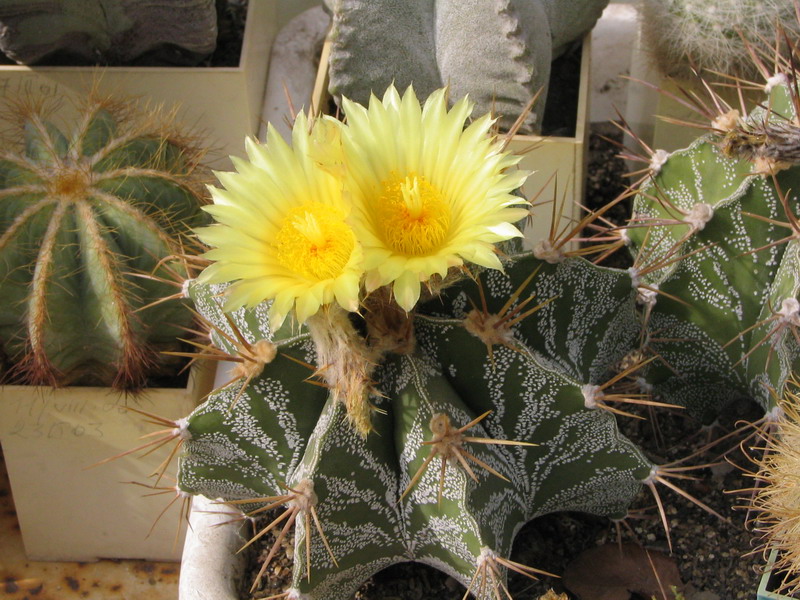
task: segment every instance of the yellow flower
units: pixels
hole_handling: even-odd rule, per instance
[[[342,142],[347,171],[348,188],[353,204],[352,223],[364,252],[365,284],[368,291],[392,282],[394,298],[403,309],[411,310],[419,298],[421,284],[436,274],[444,277],[450,267],[462,265],[464,260],[491,268],[502,268],[493,244],[522,235],[513,224],[528,215],[523,200],[511,193],[524,182],[528,174],[511,168],[520,158],[501,152],[499,142],[489,133],[493,121],[488,114],[463,128],[474,107],[465,97],[447,111],[445,89],[434,92],[422,108],[411,86],[401,97],[393,86],[386,91],[382,102],[373,96],[367,108],[347,100],[342,102],[348,125],[342,132]]]
[[[342,194],[342,181],[333,162],[341,155],[341,143],[337,132],[341,126],[330,119],[315,122],[312,129],[302,113],[295,121],[290,148],[273,128],[269,126],[266,145],[247,139],[246,149],[249,160],[233,159],[236,171],[216,174],[225,189],[211,188],[214,204],[205,208],[218,223],[197,231],[200,239],[214,248],[204,255],[214,262],[201,274],[201,281],[209,283],[235,282],[228,288],[225,310],[233,310],[242,306],[252,307],[265,300],[272,300],[270,319],[273,327],[278,327],[293,308],[300,323],[319,311],[319,307],[336,302],[348,311],[358,310],[360,281],[363,274],[361,248],[347,220],[350,209]],[[326,144],[330,148],[331,164],[321,165],[314,157],[323,156]]]

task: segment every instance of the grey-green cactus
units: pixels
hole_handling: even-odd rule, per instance
[[[645,0],[642,4],[641,21],[646,52],[662,73],[668,76],[684,78],[692,76],[692,68],[697,69],[706,79],[718,74],[750,78],[756,76],[757,72],[748,48],[748,44],[759,46],[772,43],[775,38],[776,25],[787,29],[790,38],[796,38],[800,31],[795,15],[795,6],[793,0],[712,0],[701,2],[694,0]]]
[[[501,117],[500,125],[508,131],[534,96],[541,92],[532,112],[526,116],[520,133],[538,132],[543,114],[552,61],[570,44],[591,29],[607,4],[608,0],[584,0],[566,3],[555,0],[429,0],[411,3],[395,0],[325,0],[332,16],[329,92],[336,98],[346,97],[366,105],[371,93],[380,94],[392,83],[402,90],[412,83],[421,99],[447,84],[452,98],[468,96],[476,102],[480,115],[492,111]]]
[[[92,384],[137,390],[149,377],[160,373],[165,362],[162,350],[177,349],[177,339],[193,319],[185,303],[175,300],[143,308],[179,291],[174,282],[188,275],[180,260],[166,258],[182,253],[181,236],[201,221],[202,185],[201,152],[186,141],[169,121],[155,113],[136,117],[133,107],[93,97],[83,106],[71,132],[65,134],[48,119],[56,116],[40,105],[18,105],[12,115],[20,138],[6,138],[0,161],[0,339],[4,351],[14,362],[11,380],[47,385]]]
[[[59,0],[45,3],[14,0],[0,0],[0,49],[5,55],[21,64],[35,64],[50,60],[62,61],[77,60],[87,64],[129,64],[147,53],[168,45],[173,48],[173,57],[179,54],[186,63],[197,62],[214,51],[217,39],[217,8],[215,0],[172,0],[157,3],[126,0],[110,2],[106,0]]]

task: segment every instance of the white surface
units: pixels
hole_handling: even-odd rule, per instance
[[[309,108],[317,70],[318,55],[330,24],[330,18],[321,7],[314,7],[302,13],[287,24],[277,35],[270,58],[269,75],[265,94],[259,138],[263,140],[266,132],[266,122],[271,123],[288,141],[291,131],[291,111],[288,98],[296,112]]]
[[[590,104],[590,113],[592,122],[604,122],[618,119],[617,109],[620,114],[625,114],[630,82],[622,77],[630,74],[631,57],[638,28],[638,11],[632,3],[613,2],[608,6],[592,32],[592,86]]]
[[[244,569],[245,555],[237,553],[247,540],[240,534],[241,524],[227,523],[231,518],[231,514],[224,514],[225,508],[202,496],[194,496],[193,501],[189,528],[184,546],[181,565],[179,588],[179,600],[239,600],[237,585],[243,575]]]

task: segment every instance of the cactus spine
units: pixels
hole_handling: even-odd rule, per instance
[[[169,301],[141,312],[144,307],[176,292],[173,286],[158,280],[187,276],[179,260],[164,260],[181,252],[181,236],[189,226],[199,224],[201,199],[199,161],[201,153],[178,134],[165,118],[150,115],[147,119],[131,113],[131,107],[92,97],[80,110],[74,129],[67,135],[49,120],[50,112],[41,104],[18,104],[12,116],[20,130],[21,139],[8,140],[0,161],[0,293],[4,299],[0,317],[0,335],[5,353],[16,362],[12,376],[23,382],[52,385],[82,384],[111,385],[121,389],[139,389],[166,361],[159,351],[174,348],[182,327],[191,324],[191,314],[181,302]]]

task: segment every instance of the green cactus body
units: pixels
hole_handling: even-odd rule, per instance
[[[520,133],[534,133],[540,129],[552,60],[593,26],[608,0],[583,0],[569,3],[546,1],[490,0],[432,0],[410,3],[394,0],[326,0],[332,16],[329,92],[336,98],[344,96],[366,106],[371,93],[379,94],[393,83],[401,90],[412,84],[420,98],[424,98],[437,89],[447,85],[452,98],[468,96],[477,104],[479,114],[493,112],[499,116],[501,127],[509,130],[536,93],[542,93],[534,109],[524,120]]]
[[[0,309],[0,338],[5,352],[17,363],[16,375],[25,382],[61,385],[74,383],[108,385],[128,389],[141,387],[150,373],[158,372],[159,351],[173,347],[177,336],[191,321],[191,314],[181,302],[166,302],[137,314],[139,309],[175,293],[175,286],[156,279],[169,279],[172,273],[185,277],[185,271],[175,259],[159,265],[160,260],[180,252],[179,238],[185,227],[198,223],[200,203],[195,170],[198,154],[154,122],[145,126],[120,119],[118,110],[101,102],[90,102],[70,138],[50,123],[39,109],[25,111],[23,149],[17,154],[8,148],[0,158],[0,292],[4,300]],[[142,272],[155,278],[137,277]]]
[[[413,319],[414,342],[401,345],[402,350],[386,353],[371,375],[374,385],[373,431],[364,437],[349,422],[344,404],[323,388],[306,382],[318,360],[313,337],[305,328],[295,332],[286,324],[276,333],[267,329],[267,303],[232,313],[230,323],[220,309],[222,286],[189,285],[198,310],[215,326],[211,341],[233,356],[237,351],[235,327],[250,346],[267,339],[278,347],[274,360],[242,390],[241,379],[214,394],[183,423],[184,452],[180,460],[179,489],[225,500],[281,496],[288,488],[299,491],[313,489],[312,501],[331,554],[315,526],[311,534],[311,578],[306,575],[305,529],[313,520],[298,519],[295,531],[295,566],[291,598],[348,599],[366,578],[389,565],[405,561],[421,561],[448,573],[468,586],[480,565],[509,556],[514,537],[526,521],[552,511],[577,510],[620,517],[654,467],[635,446],[618,432],[613,415],[590,403],[587,391],[602,383],[639,339],[634,290],[626,273],[598,267],[577,258],[553,266],[522,255],[502,273],[488,270],[479,277],[487,308],[473,311],[471,301],[480,306],[478,286],[466,278],[418,308]],[[529,442],[537,446],[463,441],[462,447],[493,472],[468,459],[470,473],[452,456],[440,480],[441,456],[436,454],[412,487],[408,487],[431,454],[432,427],[464,427],[488,411],[492,412],[462,435],[486,441]],[[507,328],[493,328],[491,315],[506,314],[532,295],[544,306]],[[498,338],[475,335],[487,317]],[[534,277],[511,307],[504,306],[533,272]]]
[[[777,223],[789,223],[780,194],[790,192],[788,206],[794,205],[795,190],[800,189],[800,171],[795,167],[780,171],[775,178],[755,173],[750,151],[741,156],[731,149],[731,140],[740,135],[735,128],[726,139],[711,134],[700,138],[688,148],[671,154],[637,196],[634,206],[634,222],[656,224],[649,227],[628,229],[638,257],[635,269],[643,286],[659,289],[657,294],[648,293],[647,351],[658,358],[649,365],[646,379],[666,401],[682,405],[708,420],[713,418],[720,407],[736,397],[754,397],[768,410],[774,406],[798,357],[797,339],[798,246],[789,229]],[[739,129],[770,121],[780,123],[794,116],[787,88],[781,84],[771,91],[769,116],[762,108],[753,112]]]

